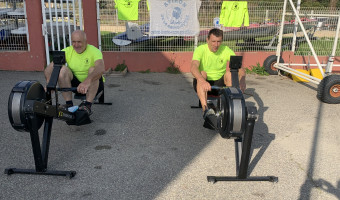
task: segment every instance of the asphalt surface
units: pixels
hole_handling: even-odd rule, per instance
[[[214,184],[207,181],[207,176],[235,176],[235,165],[234,142],[223,138],[214,131],[204,128],[201,109],[191,109],[190,105],[197,105],[198,100],[191,86],[191,74],[143,73],[129,73],[124,77],[108,77],[105,86],[105,100],[113,105],[93,105],[92,124],[81,126],[68,126],[64,121],[54,119],[48,165],[48,170],[74,170],[78,173],[71,179],[60,176],[50,176],[15,174],[10,175],[0,174],[0,199],[47,199],[169,199],[323,199],[340,199],[340,136],[339,132],[340,122],[340,106],[321,103],[316,99],[316,85],[296,83],[286,77],[247,75],[247,89],[244,95],[248,106],[257,106],[259,116],[255,126],[248,176],[278,176],[278,183],[266,182],[218,182]],[[35,167],[29,133],[13,130],[8,118],[8,98],[12,88],[20,80],[37,80],[45,83],[42,72],[16,72],[0,71],[0,104],[2,112],[0,114],[1,137],[0,144],[0,171],[10,167],[30,169]]]

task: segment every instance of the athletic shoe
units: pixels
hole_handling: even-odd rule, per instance
[[[206,119],[208,116],[215,115],[215,111],[211,108],[207,109],[206,108],[203,114],[203,119]]]
[[[87,112],[89,116],[93,113],[94,112],[92,112],[90,107],[85,105],[85,102],[82,102],[79,106],[78,110],[85,111]]]
[[[58,109],[59,108],[61,110],[69,110],[67,109],[71,107],[74,105],[68,104],[62,104],[64,105],[59,105]]]

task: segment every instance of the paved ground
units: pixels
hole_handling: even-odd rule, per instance
[[[78,174],[72,179],[61,177],[14,174],[10,176],[4,174],[0,175],[0,199],[133,199],[296,199],[340,199],[340,138],[339,134],[340,106],[320,103],[316,98],[316,86],[296,83],[286,78],[275,76],[265,77],[248,75],[245,96],[248,105],[257,105],[259,116],[255,126],[252,157],[249,170],[250,176],[264,176],[271,175],[279,177],[279,183],[263,182],[218,182],[214,184],[207,182],[207,175],[235,175],[235,161],[233,140],[225,140],[213,131],[202,127],[203,121],[200,110],[190,108],[191,105],[196,105],[198,101],[192,88],[190,75],[177,75],[162,73],[128,73],[126,77],[108,77],[106,84],[106,101],[112,102],[113,106],[95,105],[92,124],[77,127],[68,125],[59,120],[54,120],[49,158],[49,169],[60,170],[75,170]],[[35,168],[31,148],[29,133],[14,131],[9,122],[7,112],[8,97],[13,86],[20,80],[38,80],[44,82],[42,72],[13,72],[1,71],[0,76],[0,106],[3,111],[0,115],[0,123],[2,131],[2,137],[0,141],[0,170],[8,167],[27,168]]]

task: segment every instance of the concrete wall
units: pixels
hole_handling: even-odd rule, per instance
[[[170,66],[172,62],[183,72],[190,72],[190,66],[193,53],[194,52],[130,52],[103,52],[106,69],[112,68],[113,70],[117,64],[125,63],[128,67],[129,71],[135,72],[138,71],[144,71],[149,69],[154,72],[163,72]],[[256,66],[258,62],[262,66],[264,61],[267,57],[271,55],[275,55],[275,52],[236,52],[237,55],[243,56],[243,66],[248,68],[252,66]],[[282,57],[286,63],[293,63],[308,64],[308,56],[296,56],[289,52],[283,52]],[[319,56],[320,63],[327,63],[328,57],[324,56]],[[310,60],[310,64],[316,64],[314,59],[311,55]],[[333,71],[340,72],[340,67],[333,67]],[[340,58],[336,58],[335,64],[340,64]],[[296,68],[303,68],[301,67],[293,67]]]

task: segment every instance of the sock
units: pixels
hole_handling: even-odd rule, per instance
[[[204,108],[203,112],[209,109],[208,108],[207,106],[206,106],[204,106]]]
[[[73,106],[73,101],[71,99],[70,101],[66,101],[66,104],[69,105]]]
[[[91,108],[92,104],[91,102],[85,101],[85,106],[88,106],[86,107]]]

